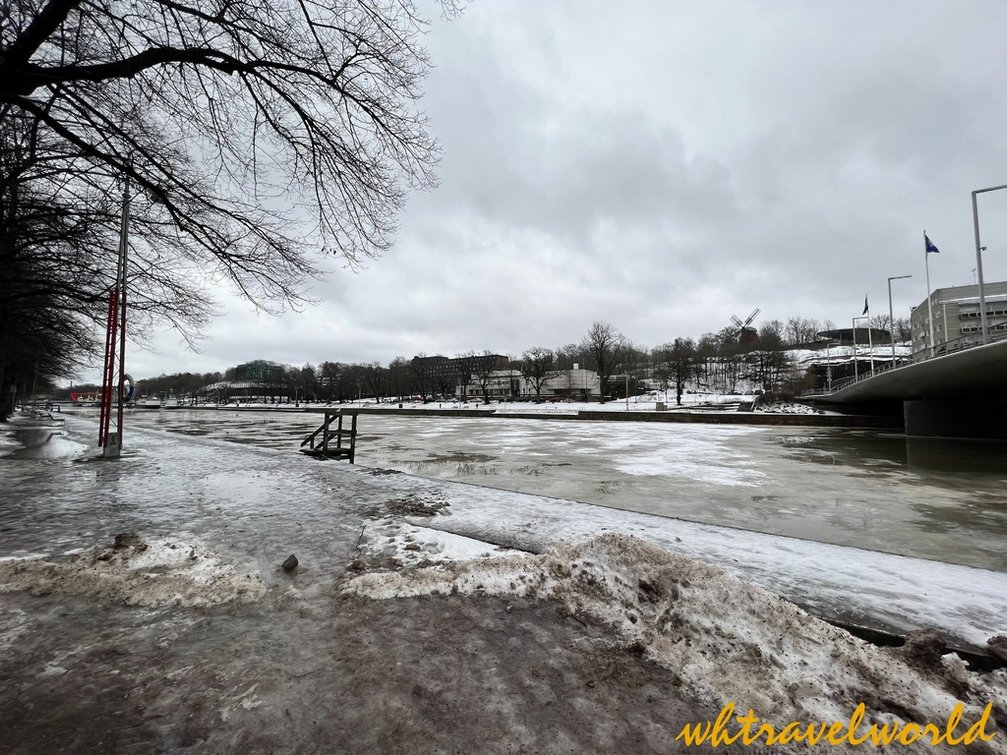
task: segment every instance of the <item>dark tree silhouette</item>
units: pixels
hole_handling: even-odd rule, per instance
[[[425,26],[412,0],[214,0],[196,3],[172,0],[21,0],[5,4],[0,30],[0,265],[0,386],[12,381],[12,364],[22,365],[32,332],[40,347],[58,351],[29,354],[64,375],[93,344],[88,332],[104,320],[104,304],[114,277],[120,207],[127,187],[132,190],[129,279],[131,338],[141,340],[155,322],[166,320],[191,342],[214,311],[207,292],[226,280],[262,309],[275,310],[299,303],[306,279],[318,274],[322,252],[330,252],[351,265],[387,249],[407,190],[431,186],[436,148],[414,103],[429,62],[418,42]],[[62,333],[41,333],[42,322],[56,326]],[[454,12],[453,0],[443,0],[445,11]]]
[[[47,145],[35,158],[47,168],[46,177],[68,199],[91,191],[112,196],[117,182],[127,177],[138,192],[148,231],[159,230],[162,253],[220,273],[256,302],[295,302],[305,278],[318,272],[309,249],[332,251],[351,264],[386,250],[407,189],[431,185],[435,147],[414,104],[429,61],[418,41],[424,26],[411,0],[218,0],[196,3],[173,0],[26,0],[9,4],[0,31],[0,122],[24,118]],[[299,222],[305,209],[310,209],[308,222]]]

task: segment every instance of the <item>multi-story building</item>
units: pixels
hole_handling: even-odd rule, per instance
[[[451,394],[469,399],[488,398],[496,399],[524,397],[528,398],[537,396],[534,381],[525,378],[506,356],[489,354],[449,358],[442,356],[414,357],[410,363],[414,379],[424,384],[420,392]],[[541,398],[578,398],[586,400],[600,396],[600,382],[596,372],[575,366],[572,370],[555,370],[541,383]]]
[[[553,371],[542,380],[540,393],[536,393],[536,386],[534,381],[525,377],[516,369],[505,369],[489,373],[485,388],[485,395],[491,399],[518,398],[541,398],[546,399],[567,398],[573,400],[590,400],[600,396],[600,381],[596,371],[581,369],[575,364],[574,369]],[[484,397],[484,389],[480,379],[466,387],[466,398],[475,399]],[[457,391],[460,396],[461,385]]]
[[[933,314],[933,349],[938,354],[981,343],[982,339],[978,284],[936,289],[931,294],[929,307],[926,299],[912,310],[910,318],[912,333],[913,353],[922,352],[931,348],[931,333],[930,310]],[[988,338],[1002,338],[1007,332],[1007,281],[984,283],[984,296],[986,308]]]
[[[439,356],[415,356],[409,364],[418,391],[423,394],[432,393],[456,393],[459,382],[472,382],[477,375],[483,375],[495,370],[503,370],[511,364],[509,358],[503,355],[489,354],[477,355],[473,354],[454,358]]]
[[[234,368],[234,380],[246,382],[257,382],[261,383],[282,382],[284,375],[284,369],[282,365],[263,360],[259,360],[239,365]]]

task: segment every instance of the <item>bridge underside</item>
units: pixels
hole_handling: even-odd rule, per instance
[[[1007,340],[989,344],[884,372],[815,400],[815,404],[832,410],[852,413],[903,415],[906,435],[924,437],[1007,439]]]

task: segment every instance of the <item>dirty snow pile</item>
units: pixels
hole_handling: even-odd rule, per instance
[[[422,518],[432,517],[447,510],[448,504],[442,495],[422,496],[411,494],[404,497],[387,501],[368,512],[371,522],[362,529],[358,543],[359,558],[350,566],[357,571],[375,567],[390,567],[396,569],[422,567],[453,561],[491,558],[520,553],[518,551],[437,529],[411,524],[402,520],[403,516]]]
[[[789,402],[775,402],[773,403],[759,404],[754,407],[754,411],[766,413],[797,414],[816,414],[821,412],[812,407],[804,404]]]
[[[859,703],[866,704],[865,726],[903,721],[945,724],[959,699],[965,704],[963,722],[976,722],[989,702],[993,711],[987,732],[1007,721],[1007,670],[983,674],[971,672],[957,655],[933,653],[929,659],[920,650],[878,648],[814,617],[776,595],[707,564],[663,550],[626,534],[605,534],[576,545],[561,545],[543,554],[460,562],[408,572],[370,573],[351,579],[343,588],[345,592],[375,599],[444,594],[524,596],[560,600],[574,614],[591,616],[611,626],[622,642],[677,673],[685,690],[718,707],[732,702],[742,710],[751,708],[761,720],[782,725],[791,721],[846,721]],[[976,745],[972,750],[1007,754],[1007,734],[999,730],[991,743]]]
[[[151,538],[145,541],[133,534],[119,534],[111,547],[99,546],[59,561],[24,559],[0,560],[0,591],[24,590],[36,595],[57,594],[74,594],[136,606],[178,605],[183,606],[204,606],[236,601],[246,602],[258,600],[265,594],[265,586],[258,575],[240,574],[232,566],[222,563],[197,538],[179,539]]]

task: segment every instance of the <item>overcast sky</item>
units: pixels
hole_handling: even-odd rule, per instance
[[[356,273],[331,264],[332,271],[311,292],[318,305],[282,316],[256,315],[253,307],[227,295],[197,354],[170,332],[151,334],[156,351],[129,348],[125,366],[136,379],[180,371],[209,372],[260,358],[299,366],[323,361],[388,363],[393,357],[489,351],[517,356],[531,346],[559,347],[580,340],[594,321],[606,321],[638,345],[652,347],[680,336],[699,337],[761,307],[756,323],[800,315],[848,327],[869,294],[872,314],[887,311],[887,276],[911,274],[913,279],[892,282],[896,317],[925,299],[923,228],[942,253],[929,257],[932,288],[972,283],[975,264],[970,191],[1007,183],[1007,2],[733,2],[475,0],[458,19],[433,21],[426,41],[434,66],[422,104],[443,150],[437,190],[411,196],[393,250]],[[979,198],[985,280],[1007,280],[1007,189]]]

